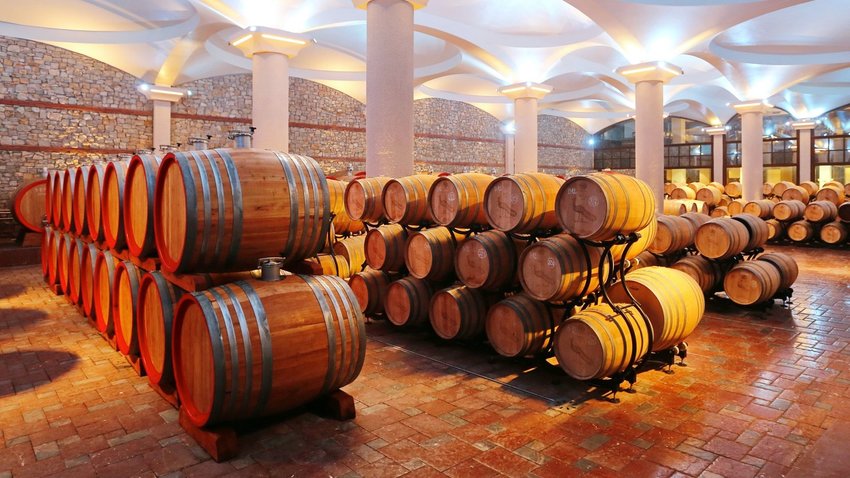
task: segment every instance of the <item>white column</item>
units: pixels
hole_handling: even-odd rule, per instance
[[[724,142],[726,131],[725,127],[721,126],[706,128],[705,132],[711,136],[712,140],[712,178],[714,182],[724,183],[725,152],[725,147]]]
[[[815,126],[815,122],[811,120],[805,120],[792,123],[793,128],[798,131],[798,143],[797,147],[798,153],[798,183],[812,180],[812,152],[813,130]]]
[[[414,57],[413,35],[414,29],[414,10],[427,5],[427,0],[353,0],[354,6],[367,10],[366,127],[367,146],[366,161],[366,172],[368,176],[381,176],[400,177],[413,174],[414,152],[414,118],[413,113]]]
[[[735,109],[741,116],[741,174],[742,198],[747,201],[752,201],[762,199],[763,171],[763,114],[768,106],[762,101],[750,101],[733,105]]]
[[[501,87],[498,91],[514,101],[515,130],[514,149],[514,173],[538,172],[538,101],[553,90],[551,86],[528,82]]]
[[[664,184],[664,168],[663,85],[672,78],[682,74],[681,68],[662,62],[652,62],[619,68],[617,72],[635,84],[635,131],[636,177],[647,183],[655,195],[657,212],[663,212]]]
[[[186,89],[173,87],[164,85],[150,85],[144,84],[139,87],[139,91],[149,100],[153,102],[153,126],[152,149],[157,150],[161,145],[171,145],[171,112],[172,104],[178,102],[185,96],[191,95],[190,91]]]
[[[500,127],[501,131],[504,136],[504,170],[506,174],[515,174],[515,129],[513,124],[503,124]]]

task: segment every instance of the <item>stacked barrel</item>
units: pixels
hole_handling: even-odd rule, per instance
[[[278,413],[298,406],[352,382],[360,372],[365,355],[364,319],[351,289],[339,277],[275,273],[272,281],[262,281],[254,271],[260,258],[279,257],[268,261],[288,269],[326,248],[331,226],[331,196],[328,181],[316,162],[304,156],[249,149],[208,150],[134,155],[130,161],[115,161],[50,172],[47,199],[50,223],[43,242],[45,279],[89,317],[98,331],[148,377],[152,387],[182,407],[192,424],[201,426]]]

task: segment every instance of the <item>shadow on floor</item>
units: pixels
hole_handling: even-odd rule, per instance
[[[17,296],[23,293],[27,289],[23,285],[17,284],[6,284],[1,286],[0,287],[0,300],[12,298]],[[3,314],[5,316],[5,310]]]
[[[79,356],[72,352],[52,350],[21,350],[14,352],[0,353],[0,397],[35,389],[59,378],[74,368],[80,360]]]
[[[5,329],[19,328],[26,329],[34,325],[41,320],[47,318],[47,314],[43,311],[35,309],[25,308],[0,308],[0,339],[2,339],[2,331]]]

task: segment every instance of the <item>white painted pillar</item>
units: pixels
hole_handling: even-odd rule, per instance
[[[514,101],[515,132],[514,147],[514,173],[538,172],[538,101],[553,90],[551,86],[528,82],[501,87],[498,91]]]
[[[742,198],[747,201],[752,201],[762,199],[763,171],[763,115],[767,105],[762,101],[751,101],[733,105],[735,109],[741,116],[741,172]]]
[[[192,94],[189,90],[181,88],[176,88],[164,85],[150,85],[144,84],[139,87],[139,91],[149,100],[152,101],[153,107],[152,111],[153,121],[152,141],[151,148],[157,151],[161,145],[171,145],[171,112],[172,104],[180,101],[183,97]]]
[[[813,131],[815,126],[815,122],[811,120],[805,120],[792,123],[793,128],[798,131],[798,172],[798,184],[805,181],[812,181],[812,153]]]
[[[724,180],[725,154],[726,155],[724,142],[726,131],[725,127],[721,126],[706,128],[705,132],[711,136],[712,140],[712,180],[723,184]]]

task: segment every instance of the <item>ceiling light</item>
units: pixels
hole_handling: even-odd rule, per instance
[[[164,94],[166,95],[183,96],[185,92],[181,91],[165,90],[161,89],[153,88],[149,88],[150,93]]]
[[[265,39],[291,43],[299,45],[306,45],[307,43],[306,41],[297,39],[291,38],[270,34],[264,33],[260,35]]]
[[[245,42],[253,37],[253,35],[252,34],[248,34],[232,42],[231,41],[231,45],[235,47]]]

